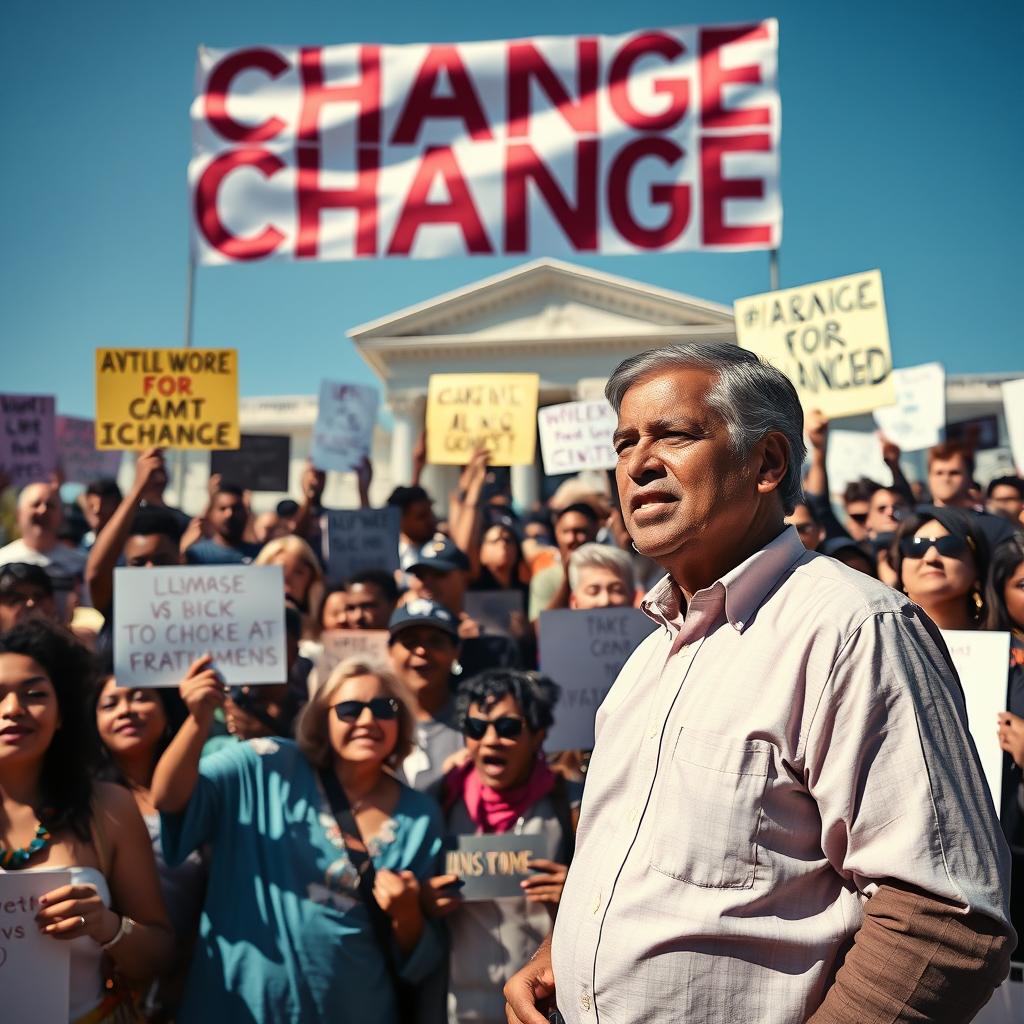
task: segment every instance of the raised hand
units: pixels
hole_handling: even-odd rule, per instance
[[[191,716],[198,723],[205,726],[209,724],[217,708],[223,707],[226,697],[226,690],[220,676],[212,667],[212,658],[207,654],[193,662],[179,688],[180,695]]]

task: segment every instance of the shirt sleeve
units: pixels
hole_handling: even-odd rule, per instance
[[[246,744],[235,742],[201,759],[197,783],[185,809],[178,814],[161,814],[161,841],[165,860],[170,867],[180,864],[195,850],[205,844],[214,843],[219,825],[237,820],[239,801],[244,788],[247,768],[251,757]]]

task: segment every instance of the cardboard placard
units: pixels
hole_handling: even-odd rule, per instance
[[[354,470],[371,451],[373,431],[376,423],[379,395],[376,389],[366,386],[322,380],[320,386],[318,413],[313,435],[311,460],[318,469],[343,471]]]
[[[1010,634],[1005,632],[942,630],[942,634],[961,682],[966,704],[969,731],[977,748],[983,772],[998,813],[1000,808],[1003,764],[1003,753],[997,737],[998,714],[1006,708]]]
[[[1024,474],[1024,378],[1016,380],[1004,382],[1001,387],[1006,425],[1010,445],[1018,472]]]
[[[120,686],[177,687],[193,661],[209,652],[213,657],[213,666],[228,685],[286,683],[287,677],[285,646],[283,569],[279,566],[184,566],[145,568],[116,568],[114,576],[114,669]]]
[[[805,410],[817,408],[831,418],[856,415],[894,404],[896,396],[881,274],[876,270],[742,298],[733,303],[738,344],[756,352],[787,375],[795,386]]]
[[[534,462],[536,444],[539,379],[538,374],[434,374],[429,378],[426,417],[428,462],[437,465],[465,465],[478,445],[484,445],[491,454],[491,464],[497,466],[529,465]]]
[[[351,657],[356,657],[389,667],[389,631],[382,630],[336,629],[323,631],[319,639],[324,651],[317,660],[316,668],[320,682],[325,682],[333,669],[342,661]]]
[[[98,451],[95,446],[95,424],[92,419],[59,415],[56,419],[56,440],[61,470],[66,481],[87,484],[103,478],[117,478],[124,453],[118,450]]]
[[[325,514],[326,526],[323,532],[325,540],[329,579],[333,582],[347,581],[355,573],[370,569],[392,572],[399,568],[399,527],[401,512],[397,507],[387,506],[379,509],[331,510]]]
[[[515,629],[513,622],[515,616],[525,617],[525,605],[524,595],[521,590],[466,591],[464,598],[464,610],[469,617],[479,624],[484,632],[516,638],[523,631]],[[525,628],[525,618],[522,618],[521,625]]]
[[[638,609],[631,607],[611,607],[602,609],[577,610],[559,609],[542,612],[539,619],[539,668],[560,686],[561,694],[554,710],[555,721],[546,738],[545,747],[548,751],[593,749],[596,712],[626,661],[640,643],[657,628],[655,623]]]
[[[829,488],[832,494],[841,494],[848,484],[863,477],[869,478],[884,486],[891,482],[892,474],[882,457],[882,443],[874,433],[830,429],[826,457]]]
[[[529,860],[543,857],[543,835],[500,834],[448,836],[445,841],[445,874],[455,874],[466,883],[459,893],[466,902],[508,898],[525,898],[520,883],[535,873],[525,866]]]
[[[211,475],[220,474],[222,480],[252,491],[287,492],[289,488],[289,477],[291,454],[291,438],[287,435],[244,434],[240,434],[240,447],[235,451],[211,451],[210,470]]]
[[[615,468],[617,457],[612,444],[612,437],[617,426],[617,417],[610,404],[604,399],[591,401],[578,401],[543,407],[538,412],[538,426],[544,472],[548,475],[575,473],[585,469],[601,470]]]
[[[945,372],[943,364],[935,362],[892,371],[896,394],[896,403],[873,410],[875,422],[886,437],[906,452],[929,448],[940,442],[945,424]]]
[[[100,450],[142,450],[153,446],[181,449],[237,449],[239,444],[237,351],[233,349],[206,349],[158,348],[112,349],[96,349],[96,448]]]
[[[55,401],[53,396],[38,395],[0,394],[0,474],[6,476],[8,485],[16,489],[36,481],[48,481],[56,470],[57,458],[55,443]]]
[[[64,870],[12,871],[0,873],[0,1007],[4,1021],[46,1024],[66,1024],[69,1017],[70,966],[71,943],[41,934],[34,919],[39,910],[39,896],[71,883],[71,872]]]

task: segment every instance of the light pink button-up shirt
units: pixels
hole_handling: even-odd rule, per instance
[[[957,679],[934,625],[901,594],[831,559],[805,551],[794,528],[790,529],[691,600],[683,616],[672,581],[664,579],[649,593],[643,609],[663,626],[644,641],[628,661],[598,713],[595,751],[587,776],[575,856],[556,919],[553,962],[559,1010],[570,1024],[802,1024],[821,1002],[862,919],[862,906],[884,879],[895,880],[1006,922],[1009,856],[964,723],[966,716]]]

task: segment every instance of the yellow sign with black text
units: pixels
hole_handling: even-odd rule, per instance
[[[140,348],[134,349],[96,349],[96,449],[142,450],[153,446],[176,449],[238,450],[239,446],[237,350],[231,349]]]
[[[740,346],[757,353],[788,376],[795,386],[805,410],[819,409],[832,419],[861,414],[896,403],[896,396],[881,273],[873,270],[857,274],[738,299],[734,304],[736,335]]]

